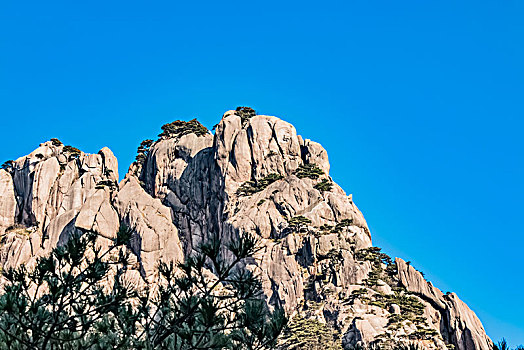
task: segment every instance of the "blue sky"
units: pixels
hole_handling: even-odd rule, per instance
[[[524,1],[360,1],[284,2],[278,1],[208,2],[140,2],[136,1],[40,2],[2,0],[0,4],[0,112],[1,120],[0,161],[23,156],[52,136],[90,153],[108,145],[119,158],[121,176],[128,169],[140,140],[157,136],[163,123],[197,117],[209,128],[218,122],[223,112],[239,105],[253,106],[260,114],[277,115],[294,124],[301,135],[320,142],[329,152],[333,178],[354,198],[368,220],[375,243],[388,253],[411,261],[444,291],[455,291],[479,315],[492,339],[507,338],[512,345],[524,342],[524,281],[522,269],[524,176],[524,105]]]

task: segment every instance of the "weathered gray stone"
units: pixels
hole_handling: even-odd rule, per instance
[[[225,179],[226,190],[233,192],[240,183],[250,180],[262,178],[271,173],[277,173],[283,175],[290,175],[302,163],[301,156],[300,142],[293,126],[275,117],[265,116],[257,116],[250,118],[247,125],[242,126],[241,118],[236,115],[226,113],[226,115],[216,127],[215,142],[218,164]]]
[[[445,297],[447,306],[447,319],[450,323],[449,327],[450,331],[451,341],[457,346],[459,350],[480,349],[485,350],[489,350],[493,348],[492,342],[487,335],[480,321],[473,311],[463,302],[459,299],[455,293],[451,293]]]
[[[424,300],[429,302],[430,306],[440,313],[440,317],[436,314],[435,319],[442,319],[440,330],[446,340],[452,343],[461,350],[478,349],[487,350],[492,349],[492,342],[486,334],[481,322],[473,312],[459,299],[455,293],[444,295],[440,290],[436,288],[429,282],[425,280],[422,274],[399,258],[396,258],[399,278],[401,284],[409,291],[419,296]]]
[[[302,157],[306,163],[310,163],[318,165],[322,169],[326,175],[329,175],[330,166],[327,152],[319,143],[306,139],[301,143],[302,153]]]
[[[97,153],[102,157],[102,161],[104,166],[103,169],[103,173],[111,180],[118,182],[119,178],[118,167],[118,162],[112,151],[108,147],[104,147]]]
[[[390,316],[403,314],[402,305],[387,305],[376,300],[399,293],[422,302],[424,326],[439,332],[438,336],[413,340],[424,349],[446,349],[446,344],[453,344],[460,350],[487,350],[492,345],[477,317],[455,294],[444,295],[413,268],[400,259],[396,259],[397,275],[381,275],[374,285],[369,283],[370,275],[381,269],[369,261],[359,261],[358,251],[372,246],[370,231],[362,214],[348,194],[334,182],[330,191],[320,191],[314,186],[323,180],[332,181],[327,153],[320,144],[300,137],[292,125],[275,117],[257,116],[242,119],[236,111],[227,111],[217,126],[215,135],[190,134],[158,140],[152,144],[144,161],[132,164],[125,178],[117,188],[111,184],[118,181],[118,162],[110,149],[104,148],[96,154],[79,154],[77,158],[63,152],[63,147],[46,142],[27,156],[17,159],[10,173],[0,169],[0,232],[3,236],[0,251],[0,262],[6,267],[35,262],[36,257],[49,253],[56,246],[65,243],[74,232],[93,230],[99,234],[99,245],[108,247],[122,222],[134,232],[130,247],[135,267],[126,272],[125,278],[136,285],[151,283],[158,261],[181,261],[212,233],[219,235],[224,246],[243,233],[249,232],[261,238],[262,249],[256,257],[247,261],[245,267],[259,274],[269,306],[281,306],[291,315],[298,312],[337,328],[341,332],[345,349],[379,340],[398,342],[411,339],[422,324],[406,322],[393,329],[389,325]],[[252,195],[241,195],[236,191],[247,181],[258,181],[274,172],[283,177]],[[297,167],[314,163],[325,173],[317,179],[298,178],[295,174]],[[306,218],[302,226],[294,227],[289,223],[298,217]]]
[[[6,170],[0,169],[0,234],[3,234],[6,228],[15,224],[15,217],[17,213],[17,205],[12,177]]]
[[[2,255],[1,261],[8,266],[26,263],[34,257],[49,253],[57,244],[64,243],[77,228],[95,230],[103,237],[110,238],[114,236],[119,222],[118,216],[112,207],[109,190],[96,190],[97,183],[103,180],[115,180],[117,165],[116,159],[108,148],[99,151],[102,155],[79,154],[78,159],[69,158],[69,154],[62,153],[63,146],[56,146],[47,141],[29,155],[16,160],[12,172],[12,189],[13,195],[9,195],[9,181],[5,190],[5,204],[9,211],[13,211],[12,201],[6,200],[15,198],[16,209],[20,214],[14,215],[9,221],[15,228],[8,243],[3,250],[10,252]],[[76,215],[82,212],[79,222],[79,228],[75,227]],[[98,192],[104,194],[104,201],[100,202]],[[115,171],[107,171],[110,167]],[[2,180],[6,179],[2,174]]]
[[[409,291],[421,295],[430,300],[440,309],[444,309],[445,305],[442,301],[443,293],[432,285],[431,282],[426,281],[424,277],[412,266],[407,264],[405,261],[400,258],[396,258],[395,261],[397,265],[399,279],[401,284]]]
[[[177,230],[172,221],[170,209],[162,204],[159,199],[155,199],[146,193],[134,176],[129,176],[120,184],[120,190],[115,201],[115,205],[122,222],[135,232],[135,236],[132,239],[131,246],[134,252],[138,257],[146,277],[151,277],[159,261],[182,261],[184,257]]]
[[[51,189],[58,176],[60,166],[55,156],[37,164],[34,173],[34,180],[32,188],[32,200],[30,209],[35,221],[34,224],[41,229],[43,228],[47,203],[51,194]]]
[[[85,201],[79,212],[75,222],[75,227],[85,230],[93,231],[108,239],[114,239],[119,228],[119,217],[116,211],[111,204],[110,199],[110,190],[106,187],[101,189],[95,190],[94,194]]]

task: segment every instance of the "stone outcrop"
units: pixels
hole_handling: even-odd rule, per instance
[[[155,199],[148,195],[140,185],[135,177],[132,176],[125,179],[121,184],[119,193],[115,201],[116,208],[123,223],[130,228],[136,233],[131,242],[131,248],[141,263],[141,268],[144,275],[148,277],[153,274],[158,261],[162,260],[166,262],[171,261],[182,261],[184,257],[177,230],[172,221],[172,217],[169,208],[163,205],[159,199]]]
[[[123,180],[118,184],[118,163],[112,152],[106,147],[96,154],[87,154],[63,145],[57,140],[44,143],[29,155],[18,159],[0,173],[0,232],[1,236],[0,261],[4,268],[28,263],[66,241],[72,232],[95,231],[102,246],[110,245],[121,225],[131,228],[133,234],[130,247],[137,268],[130,272],[130,280],[151,283],[157,261],[181,261],[212,234],[219,234],[224,245],[244,233],[251,233],[261,238],[262,250],[244,267],[258,272],[261,277],[268,304],[272,307],[281,307],[291,316],[298,314],[327,323],[340,335],[344,348],[349,349],[358,343],[413,341],[427,349],[444,349],[452,345],[461,350],[490,348],[491,342],[475,314],[454,294],[444,295],[413,268],[400,259],[392,260],[372,245],[370,232],[364,217],[353,201],[329,176],[330,167],[327,154],[320,144],[299,136],[292,125],[275,117],[227,111],[217,125],[215,134],[188,132],[165,134],[156,141],[146,142]]]
[[[439,331],[448,342],[456,345],[458,349],[462,350],[475,349],[483,349],[488,350],[492,349],[491,340],[487,336],[481,322],[472,310],[463,302],[458,297],[455,293],[450,293],[445,295],[438,289],[433,286],[432,283],[425,280],[422,274],[399,258],[396,260],[400,282],[407,290],[427,301],[434,309],[440,313],[439,317],[441,321]]]
[[[73,148],[64,146],[56,140],[44,143],[29,155],[18,159],[7,170],[0,170],[0,195],[5,200],[0,208],[0,228],[3,233],[0,260],[4,268],[34,263],[36,257],[49,253],[56,246],[65,242],[72,233],[90,230],[97,233],[99,246],[107,248],[113,241],[122,221],[135,230],[133,251],[137,257],[138,268],[144,278],[153,270],[156,262],[165,255],[175,262],[183,258],[176,228],[172,223],[169,209],[147,194],[136,182],[129,185],[123,183],[121,192],[118,186],[118,161],[109,148],[105,147],[97,154],[85,154]]]

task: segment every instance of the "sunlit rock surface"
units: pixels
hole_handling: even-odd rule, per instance
[[[110,149],[105,147],[96,154],[87,154],[64,146],[57,140],[45,142],[29,155],[20,158],[0,172],[0,262],[3,268],[34,263],[36,257],[46,254],[54,247],[65,242],[72,233],[91,230],[97,233],[102,247],[109,245],[122,223],[134,233],[129,247],[137,268],[129,272],[128,279],[137,283],[150,283],[158,261],[181,261],[211,234],[219,234],[225,246],[244,231],[260,236],[262,250],[246,267],[260,273],[268,305],[284,308],[291,317],[298,314],[325,322],[339,333],[344,348],[349,349],[357,344],[384,343],[402,341],[416,342],[425,349],[446,349],[452,346],[459,350],[491,349],[491,342],[475,314],[454,293],[445,295],[402,259],[392,260],[372,248],[371,234],[363,216],[349,195],[330,179],[327,153],[320,144],[299,136],[292,125],[276,117],[259,115],[247,117],[235,111],[227,111],[216,127],[215,135],[188,133],[179,136],[163,137],[149,145],[140,161],[133,163],[122,181],[118,184],[118,162]]]

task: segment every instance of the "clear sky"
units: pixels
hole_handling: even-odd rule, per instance
[[[489,335],[496,340],[506,336],[512,346],[524,342],[524,280],[523,276],[524,152],[524,2],[520,0],[496,1],[286,1],[164,1],[0,1],[0,114],[1,118],[0,161],[27,154],[52,136],[92,154],[107,145],[119,157],[121,177],[133,159],[140,140],[157,136],[163,123],[197,117],[210,129],[226,110],[242,105],[252,106],[261,114],[277,115],[294,124],[301,135],[321,143],[329,152],[333,179],[351,194],[367,218],[376,245],[383,247],[387,253],[410,260],[444,291],[454,291],[479,315]]]

